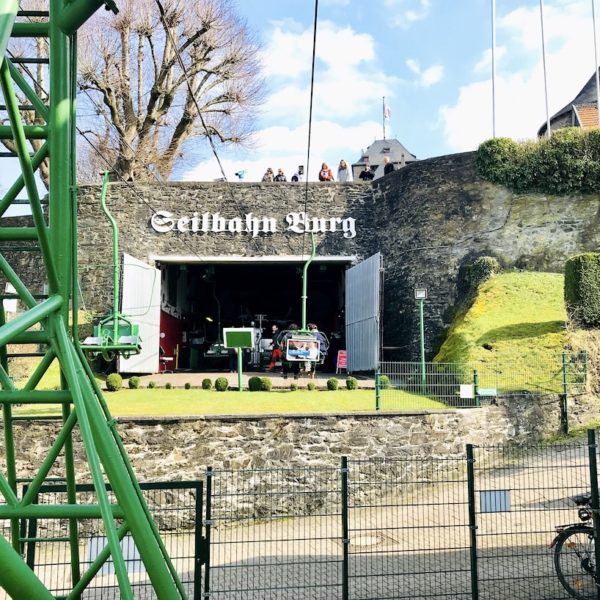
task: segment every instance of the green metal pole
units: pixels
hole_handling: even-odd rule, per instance
[[[475,406],[479,407],[480,405],[480,399],[478,389],[479,391],[479,381],[478,370],[474,368],[473,373],[473,384],[474,396]]]
[[[5,449],[5,456],[7,472],[7,483],[14,495],[16,496],[17,492],[16,460],[14,442],[14,434],[12,416],[12,405],[4,404],[2,408],[3,410],[4,431]],[[13,548],[18,552],[20,550],[19,539],[19,519],[11,519],[11,540]],[[0,347],[0,366],[8,373],[8,366],[7,347],[4,345]],[[6,322],[4,306],[0,300],[0,326]]]
[[[302,287],[301,327],[302,332],[307,332],[307,297],[308,299],[307,290],[308,268],[316,254],[316,248],[315,237],[313,233],[311,233],[311,255],[303,266]]]
[[[117,11],[116,6],[113,0],[75,0],[63,8],[58,18],[58,24],[65,34],[73,34],[82,25],[101,7],[105,5],[116,13]]]
[[[4,62],[7,47],[11,34],[19,6],[19,0],[5,0],[0,7],[0,65]]]
[[[13,341],[13,339],[17,334],[25,331],[34,324],[38,323],[62,306],[62,299],[58,296],[54,296],[41,303],[0,327],[0,346]]]
[[[422,393],[426,393],[427,390],[426,385],[426,374],[425,351],[425,342],[424,319],[424,302],[421,298],[419,301],[420,337],[420,344],[421,376],[421,389]]]
[[[567,434],[569,431],[568,397],[568,371],[567,352],[562,352],[562,383],[563,389],[561,413],[561,429],[563,434]]]
[[[238,348],[236,349],[237,355],[237,363],[238,385],[238,391],[243,391],[242,382],[242,377],[243,361],[242,348]]]
[[[477,525],[475,495],[475,464],[474,447],[472,444],[468,444],[466,449],[467,453],[467,480],[468,502],[469,526],[470,548],[471,591],[471,600],[479,600],[478,572],[477,532]]]
[[[379,371],[376,371],[375,376],[375,381],[376,403],[376,411],[380,411],[381,401],[381,378],[380,380],[381,375]]]
[[[109,180],[108,170],[104,172],[101,194],[101,206],[103,211],[109,220],[112,228],[113,258],[113,337],[113,343],[117,343],[118,339],[119,323],[118,314],[119,316],[119,305],[118,307],[120,293],[119,288],[119,276],[120,272],[119,265],[118,238],[118,230],[116,222],[106,205],[106,197]]]
[[[21,558],[21,557],[4,538],[0,534],[0,562],[3,566],[0,569],[0,588],[4,588],[11,598],[18,599],[54,600],[54,598],[32,571]]]

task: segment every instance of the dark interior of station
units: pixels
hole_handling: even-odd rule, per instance
[[[222,345],[222,328],[227,327],[251,327],[255,329],[256,344],[254,350],[244,352],[245,369],[263,370],[270,361],[271,324],[275,323],[283,331],[293,322],[301,326],[302,263],[254,263],[186,264],[165,263],[160,265],[162,276],[161,327],[160,354],[167,356],[177,355],[177,369],[198,371],[227,370],[231,366],[230,355]],[[331,346],[323,370],[333,367],[338,348],[344,348],[344,301],[346,263],[314,262],[308,268],[307,291],[307,323],[314,323],[330,338]]]

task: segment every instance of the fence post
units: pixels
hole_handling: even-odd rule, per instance
[[[375,397],[376,403],[376,411],[380,411],[381,401],[381,382],[380,378],[381,374],[378,368],[375,374],[375,391],[376,399]]]
[[[203,532],[203,492],[204,487],[201,480],[195,488],[196,497],[195,498],[195,550],[194,573],[194,587],[193,600],[200,600],[201,596],[201,582],[202,566],[208,555],[208,548],[205,543],[205,539],[202,534]]]
[[[204,566],[205,570],[204,575],[204,590],[203,597],[207,599],[211,597],[210,590],[210,549],[211,537],[212,515],[212,481],[214,474],[212,467],[208,467],[206,475],[206,517],[204,521],[205,531],[205,546],[206,550],[205,555]]]
[[[596,431],[591,429],[588,432],[588,447],[590,476],[591,498],[591,504],[593,521],[595,554],[595,565],[596,597],[600,597],[600,582],[598,578],[600,571],[600,515],[599,513],[600,503],[598,487]]]
[[[479,600],[478,579],[477,546],[477,539],[476,532],[477,528],[475,498],[474,447],[471,443],[466,446],[467,460],[467,474],[468,496],[469,527],[470,533],[470,557],[471,579],[471,600]]]
[[[474,368],[473,373],[473,382],[474,396],[475,406],[479,407],[480,405],[479,390],[479,383],[478,370]]]
[[[349,535],[348,506],[348,476],[349,472],[348,465],[348,458],[342,455],[341,460],[341,508],[342,530],[342,545],[343,551],[342,574],[342,600],[349,600],[349,546],[350,542]]]
[[[562,352],[562,379],[563,393],[561,399],[560,415],[561,423],[561,432],[566,435],[569,431],[568,401],[568,393],[567,352]]]

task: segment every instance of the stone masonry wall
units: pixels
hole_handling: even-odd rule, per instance
[[[120,418],[118,429],[140,481],[194,479],[203,477],[207,466],[230,469],[283,467],[288,466],[336,466],[344,454],[354,460],[378,458],[394,458],[463,457],[467,443],[485,446],[511,443],[522,444],[535,442],[559,431],[559,404],[557,396],[514,399],[480,408],[442,412],[410,414],[384,413],[325,415],[227,417],[139,419]],[[18,477],[25,477],[47,452],[59,428],[55,422],[17,423],[15,428]],[[571,427],[579,426],[599,417],[598,401],[592,397],[580,396],[571,404]],[[74,450],[79,458],[83,458],[83,447],[76,441]],[[89,474],[79,471],[78,480],[89,482]],[[0,448],[0,463],[4,463],[3,448]]]

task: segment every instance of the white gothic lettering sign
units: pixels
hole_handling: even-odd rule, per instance
[[[353,217],[311,217],[303,212],[289,212],[280,224],[274,217],[256,216],[252,213],[248,213],[240,217],[228,218],[221,216],[219,212],[213,213],[203,213],[195,212],[190,216],[177,216],[168,211],[157,211],[150,220],[151,227],[158,233],[166,233],[172,231],[203,234],[218,233],[249,234],[256,238],[260,233],[276,233],[280,231],[285,231],[298,234],[309,233],[341,233],[345,239],[355,238],[356,234],[356,223]]]

